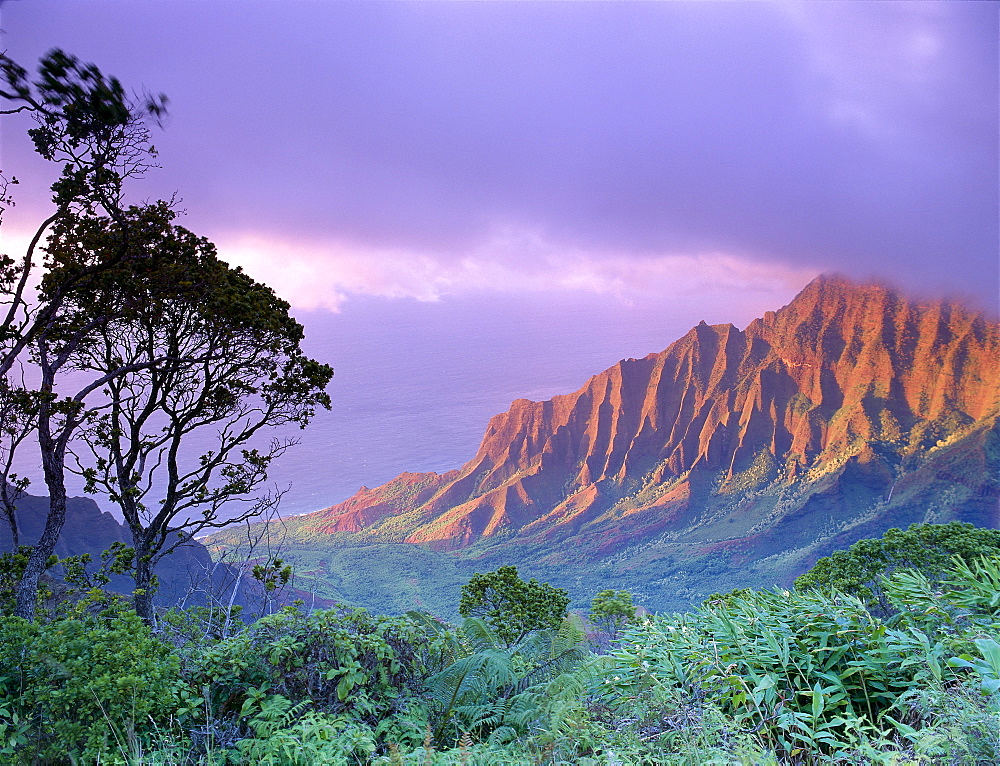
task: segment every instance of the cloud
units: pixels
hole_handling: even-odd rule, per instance
[[[298,308],[337,311],[352,295],[437,301],[452,295],[485,294],[584,294],[608,296],[627,304],[656,302],[673,297],[693,295],[710,288],[773,292],[801,286],[819,272],[815,268],[786,266],[719,252],[691,253],[667,253],[639,258],[616,252],[585,252],[559,246],[534,233],[505,230],[468,253],[450,256],[397,249],[374,249],[340,243],[283,242],[257,234],[242,234],[218,239],[220,255],[232,264],[242,266],[250,275],[274,288],[277,293]]]
[[[976,72],[962,70],[962,46],[969,44],[958,32],[946,9],[937,3],[790,3],[780,6],[805,43],[803,65],[811,71],[824,114],[833,125],[858,131],[876,142],[909,140],[924,130],[943,98],[955,98],[958,84],[975,85]]]
[[[263,232],[267,242],[228,237],[248,261],[263,262],[272,243],[303,254],[305,273],[276,275],[325,306],[366,290],[429,300],[482,281],[496,284],[576,284],[577,291],[638,282],[621,275],[678,257],[717,259],[720,254],[781,269],[835,269],[858,277],[875,276],[928,289],[958,289],[996,300],[998,135],[997,4],[983,3],[235,3],[81,3],[5,4],[11,56],[26,63],[56,43],[96,62],[128,83],[168,92],[173,106],[169,129],[156,137],[164,169],[148,178],[150,199],[178,191],[189,214],[185,225],[220,242],[233,232]],[[20,176],[29,145],[8,130],[4,158]],[[538,231],[543,251],[496,247],[506,231],[526,245]],[[651,262],[645,267],[618,263],[626,258]]]

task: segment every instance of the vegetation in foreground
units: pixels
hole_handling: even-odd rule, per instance
[[[740,591],[714,597],[688,614],[637,617],[628,593],[605,591],[595,596],[590,623],[573,614],[553,623],[550,609],[562,594],[542,583],[521,581],[511,568],[478,576],[462,589],[463,611],[483,614],[452,626],[424,612],[391,618],[343,608],[308,612],[295,605],[246,625],[222,610],[168,611],[156,633],[123,604],[94,591],[62,615],[31,622],[15,616],[0,617],[0,763],[240,764],[414,764],[995,763],[1000,755],[1000,555],[969,559],[957,555],[930,577],[917,566],[874,577],[888,614],[876,615],[861,599],[832,590]]]

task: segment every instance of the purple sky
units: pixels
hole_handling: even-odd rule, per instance
[[[119,2],[16,0],[2,5],[3,47],[25,65],[59,45],[133,85],[168,94],[173,107],[166,131],[156,137],[164,164],[144,194],[179,192],[188,213],[185,224],[210,238],[303,304],[333,307],[351,293],[435,298],[466,291],[585,290],[625,293],[672,289],[671,279],[759,281],[762,270],[797,286],[821,269],[876,276],[924,290],[958,290],[995,304],[998,268],[998,6],[987,2],[713,3],[362,3],[221,1]],[[3,136],[4,168],[24,168],[26,142],[10,127]],[[24,190],[22,207],[41,200]]]
[[[439,370],[480,364],[506,381],[468,430],[472,449],[488,417],[515,396],[571,390],[617,358],[660,350],[700,319],[739,324],[783,303],[822,270],[883,279],[915,292],[961,294],[996,313],[998,300],[998,80],[1000,4],[987,2],[641,3],[446,3],[195,0],[127,2],[11,0],[0,4],[1,47],[25,66],[56,45],[116,75],[128,86],[168,94],[172,115],[154,137],[163,167],[143,182],[140,197],[181,196],[186,226],[218,243],[222,255],[273,286],[323,333],[316,346],[346,386],[359,385],[368,360],[427,346],[427,378],[410,368],[416,391],[429,391]],[[23,181],[0,246],[13,250],[46,207],[47,167],[31,155],[22,122],[6,117],[0,125],[0,166]],[[535,355],[510,366],[472,324],[476,304],[491,318],[513,313],[504,335],[530,338]],[[354,332],[346,357],[322,342],[341,326]],[[533,380],[531,358],[567,359],[560,369]],[[366,347],[366,327],[382,322],[407,324],[407,332],[374,334]],[[537,333],[557,305],[560,321]]]

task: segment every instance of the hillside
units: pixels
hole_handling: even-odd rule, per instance
[[[205,593],[211,593],[227,601],[240,574],[226,563],[215,564],[208,550],[198,541],[189,539],[171,554],[163,558],[155,570],[160,583],[155,600],[160,606],[171,606],[181,602],[191,605],[207,604]],[[89,553],[96,567],[101,561],[101,553],[117,542],[132,544],[128,529],[109,513],[102,511],[91,498],[73,497],[68,499],[66,520],[54,552],[59,558]],[[48,498],[26,495],[18,501],[18,524],[23,541],[29,543],[39,538],[48,512]],[[125,594],[131,593],[135,586],[131,577],[113,574],[108,589]],[[247,596],[251,596],[257,584],[244,578],[238,590],[235,604],[248,605]],[[0,552],[10,551],[12,545],[11,534],[6,522],[0,523]],[[53,575],[60,576],[55,569]]]
[[[477,454],[460,469],[442,474],[404,474],[378,488],[363,488],[348,501],[286,523],[290,552],[317,580],[324,595],[357,598],[365,591],[325,578],[332,562],[357,546],[418,546],[431,556],[455,579],[469,571],[512,561],[565,586],[581,601],[601,587],[629,587],[652,608],[679,608],[719,588],[785,583],[831,549],[911,522],[962,520],[983,526],[1000,527],[1000,432],[998,428],[1000,333],[997,323],[956,303],[912,301],[886,287],[827,276],[812,281],[790,304],[755,321],[742,331],[731,325],[699,325],[662,352],[623,361],[593,377],[577,392],[540,402],[518,400],[489,423]],[[399,586],[391,571],[374,588]]]

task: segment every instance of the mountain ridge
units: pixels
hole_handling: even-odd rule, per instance
[[[785,464],[776,468],[791,477],[817,462],[829,461],[846,452],[865,454],[857,445],[909,438],[903,452],[917,450],[937,433],[978,420],[996,408],[1000,385],[988,376],[984,361],[1000,347],[997,330],[980,315],[940,300],[922,307],[879,285],[856,286],[839,276],[812,281],[788,306],[751,322],[743,332],[731,325],[698,325],[662,352],[620,362],[593,377],[579,391],[540,402],[516,399],[508,411],[491,418],[477,454],[456,473],[407,475],[320,512],[327,531],[362,531],[391,518],[399,527],[401,511],[411,516],[413,529],[401,540],[446,549],[461,548],[508,531],[534,535],[566,523],[574,529],[600,518],[608,492],[620,498],[649,484],[665,486],[694,470],[723,471],[723,490],[752,465],[762,448]],[[648,508],[676,506],[692,489],[677,487]]]
[[[208,605],[210,595],[243,606],[249,606],[258,600],[259,584],[226,562],[214,562],[208,549],[196,539],[189,537],[156,564],[155,569],[159,584],[154,600],[159,607],[170,607],[179,604]],[[99,569],[103,553],[116,542],[131,546],[131,537],[128,528],[107,511],[102,511],[91,497],[68,497],[66,508],[66,518],[54,551],[59,558],[89,553],[92,563],[86,568],[91,572]],[[49,498],[25,494],[17,501],[16,518],[23,544],[30,544],[40,537],[49,509]],[[131,576],[113,574],[107,587],[112,592],[128,595],[135,589],[135,583]],[[0,552],[11,551],[14,545],[9,526],[4,522],[0,527]],[[58,578],[63,574],[58,566],[52,573]]]
[[[344,502],[286,523],[292,548],[307,541],[314,560],[340,545],[415,545],[484,564],[529,562],[554,580],[582,582],[600,570],[611,585],[642,590],[654,582],[692,596],[743,577],[759,562],[776,558],[784,562],[759,576],[783,584],[825,552],[831,539],[853,542],[863,530],[879,535],[889,525],[926,520],[973,520],[981,526],[1000,526],[1000,452],[997,417],[1000,406],[1000,324],[954,301],[914,301],[881,284],[859,284],[834,274],[813,280],[787,305],[740,328],[700,323],[661,352],[621,361],[589,379],[579,390],[538,402],[520,398],[489,421],[476,454],[463,467],[443,473],[405,473],[377,488],[364,488]],[[649,592],[652,606],[679,604],[677,597]]]

